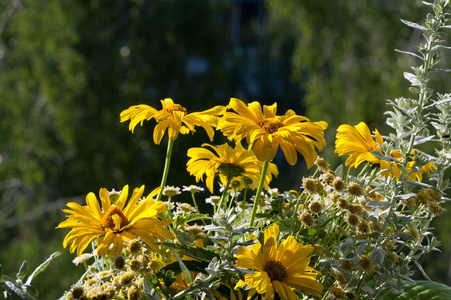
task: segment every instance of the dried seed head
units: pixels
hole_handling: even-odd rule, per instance
[[[359,222],[359,217],[357,215],[353,214],[349,214],[346,218],[347,223],[353,226],[357,226]]]
[[[340,208],[345,209],[347,209],[349,206],[348,202],[345,199],[341,198],[337,201],[337,204]]]
[[[357,294],[353,291],[345,290],[345,296],[348,297],[346,298],[351,300],[353,299],[357,299]]]
[[[364,190],[364,194],[370,198],[372,193],[370,195],[369,193],[374,190],[369,186],[366,186]]]
[[[343,270],[347,271],[351,271],[353,268],[353,262],[350,260],[344,259],[342,260],[341,260],[340,264]]]
[[[355,214],[361,216],[363,212],[363,207],[361,205],[357,204],[350,204],[348,207],[349,212],[353,214]]]
[[[406,204],[407,207],[415,207],[416,205],[416,198],[414,197],[407,199]]]
[[[133,280],[134,279],[134,275],[132,273],[128,272],[127,272],[123,274],[120,279],[120,284],[123,286],[129,285]]]
[[[311,214],[307,212],[303,212],[299,217],[299,219],[302,223],[304,225],[308,227],[312,227],[314,224],[315,219],[314,218]]]
[[[358,196],[363,196],[362,189],[358,183],[350,182],[347,187],[350,194],[357,197]]]
[[[322,192],[323,192],[324,189],[321,183],[318,179],[308,178],[303,178],[303,183],[302,187],[312,194],[318,194]]]
[[[140,298],[140,293],[138,289],[134,286],[131,286],[127,294],[128,300],[139,300]]]
[[[334,190],[335,188],[335,191],[339,192],[345,189],[346,185],[344,181],[340,178],[337,177],[333,182],[333,185],[332,183]]]
[[[362,219],[363,220],[360,220],[357,226],[357,230],[359,234],[364,235],[370,233],[370,229],[369,225],[367,221]]]
[[[85,290],[87,290],[89,286],[95,285],[97,282],[98,281],[92,278],[90,279],[86,281],[85,280],[84,286]]]
[[[129,242],[128,249],[129,253],[133,254],[137,254],[141,249],[142,247],[140,241],[137,239],[135,239]]]
[[[417,193],[417,199],[418,199],[420,203],[427,205],[428,203],[432,201],[432,198],[429,192],[428,193],[426,189],[425,191],[424,191]]]
[[[157,271],[161,268],[161,264],[156,260],[151,260],[148,264],[148,268],[156,272]]]
[[[388,240],[385,240],[382,244],[383,248],[386,249],[396,250],[396,245],[394,240],[386,239]]]
[[[83,296],[85,292],[84,293],[84,288],[81,286],[75,286],[74,288],[73,286],[72,293],[72,297],[75,299],[79,299]]]
[[[120,256],[117,256],[114,262],[114,265],[116,269],[121,270],[125,267],[125,260],[123,256],[122,255],[118,255]]]
[[[434,215],[439,216],[442,214],[443,210],[440,204],[434,203],[435,202],[431,202],[427,204],[429,209]]]
[[[327,184],[330,185],[332,185],[335,179],[335,178],[334,174],[329,171],[330,172],[327,172],[321,175],[322,180]]]
[[[431,189],[427,189],[427,190],[432,198],[432,200],[438,203],[441,202],[442,195],[440,195],[442,194],[436,191]]]
[[[132,260],[130,263],[130,269],[136,272],[138,272],[140,270],[141,266],[141,262],[138,260]]]
[[[339,199],[343,199],[342,198],[339,194],[331,193],[332,194],[328,194],[327,197],[331,199],[334,203],[338,201]]]
[[[344,290],[338,287],[333,286],[329,288],[329,292],[334,296],[339,299],[343,299],[345,298],[345,294]]]
[[[371,261],[369,257],[365,255],[359,255],[358,258],[358,264],[361,269],[365,272],[367,273],[371,273],[373,270],[373,266]]]
[[[322,171],[327,172],[329,169],[329,165],[323,158],[319,157],[318,156],[315,162],[315,163]]]
[[[317,214],[321,212],[322,208],[322,206],[323,206],[321,202],[314,200],[316,201],[312,201],[309,206],[309,210],[313,213],[316,213]]]
[[[342,273],[338,271],[334,271],[333,274],[334,277],[337,282],[340,286],[344,286],[346,283],[346,279],[345,277]]]

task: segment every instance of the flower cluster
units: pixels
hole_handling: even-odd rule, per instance
[[[86,273],[65,295],[66,299],[321,299],[381,299],[388,294],[401,293],[406,280],[412,284],[413,267],[422,255],[436,249],[439,244],[435,237],[430,237],[429,226],[432,219],[442,213],[448,181],[444,177],[444,170],[451,166],[451,144],[443,138],[449,127],[449,96],[439,95],[435,101],[427,85],[430,68],[436,64],[434,53],[439,47],[440,28],[450,28],[446,25],[451,9],[449,1],[437,0],[434,5],[434,16],[429,15],[425,26],[407,22],[409,26],[425,31],[428,45],[420,47],[425,64],[406,77],[413,83],[419,99],[397,99],[389,102],[394,109],[386,122],[396,131],[383,137],[376,128],[372,133],[364,121],[354,126],[345,124],[338,127],[334,150],[340,156],[347,156],[345,164],[332,169],[329,163],[316,153],[326,146],[324,132],[329,125],[323,121],[313,121],[290,110],[277,116],[277,103],[268,106],[232,98],[227,106],[217,106],[202,112],[188,113],[186,108],[168,98],[161,101],[163,108],[159,110],[147,105],[133,106],[121,113],[121,122],[130,121],[129,128],[132,133],[138,124],[154,119],[153,139],[157,146],[168,131],[168,149],[160,186],[144,198],[144,186],[135,189],[129,199],[127,185],[119,193],[101,188],[98,199],[94,193],[87,194],[86,205],[68,202],[67,219],[56,228],[72,228],[62,243],[78,256],[73,263],[85,265]],[[173,146],[179,134],[195,133],[195,126],[203,127],[212,143],[215,132],[221,132],[227,142],[218,145],[204,144],[187,150],[186,169],[198,184],[204,181],[207,189],[193,185],[178,187],[166,185]],[[311,174],[302,179],[302,185],[286,192],[270,186],[279,172],[273,161],[280,149],[289,165],[295,165],[300,154]],[[432,154],[421,151],[420,144],[438,141],[440,148]],[[441,139],[421,134],[434,127]],[[428,127],[424,114],[434,116]],[[414,121],[408,123],[404,115],[411,116]]]

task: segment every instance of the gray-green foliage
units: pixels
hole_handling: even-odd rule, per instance
[[[16,276],[16,279],[3,274],[2,266],[0,264],[0,291],[2,291],[6,299],[13,300],[34,300],[38,299],[38,290],[35,286],[31,285],[32,282],[35,277],[46,269],[50,263],[54,258],[59,256],[62,253],[55,252],[45,261],[40,265],[26,278],[27,273],[28,269],[28,265],[27,260],[23,262]]]
[[[408,86],[398,74],[415,60],[393,53],[394,49],[404,49],[409,45],[416,42],[420,38],[419,34],[406,31],[399,19],[408,17],[414,20],[421,20],[423,7],[419,1],[343,1],[311,0],[302,1],[291,0],[287,1],[268,1],[269,28],[269,34],[273,37],[272,50],[291,59],[292,69],[292,78],[299,83],[305,92],[306,115],[313,120],[327,120],[331,135],[339,124],[355,124],[363,120],[370,124],[376,123],[378,128],[384,127],[379,113],[385,110],[384,99],[396,96]]]

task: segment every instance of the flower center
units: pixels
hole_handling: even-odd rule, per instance
[[[283,123],[277,118],[275,118],[271,120],[266,120],[262,122],[259,124],[261,128],[263,128],[267,133],[272,134],[277,131],[278,131],[279,128],[283,127]]]
[[[222,174],[227,175],[225,176],[235,177],[239,176],[245,172],[244,168],[232,163],[222,163],[218,168],[219,172]]]
[[[128,219],[119,207],[115,206],[111,206],[107,211],[102,219],[101,224],[103,228],[109,228],[113,230],[119,230],[130,223]]]
[[[164,109],[170,114],[173,115],[173,112],[176,111],[180,111],[184,113],[184,116],[188,115],[187,114],[186,108],[185,108],[178,104],[175,104],[173,105],[169,108]]]
[[[285,278],[287,277],[287,271],[285,267],[280,263],[276,261],[271,261],[265,265],[264,270],[268,275],[272,282],[273,281],[281,281]]]

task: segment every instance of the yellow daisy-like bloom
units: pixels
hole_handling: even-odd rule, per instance
[[[422,166],[420,170],[412,172],[413,166],[415,162],[414,160],[407,162],[406,170],[411,174],[406,178],[411,181],[417,180],[415,181],[422,181],[423,172],[429,174],[430,171],[433,170],[434,166],[433,162],[429,162]],[[382,171],[381,174],[386,177],[390,177],[390,178],[394,176],[398,181],[401,175],[401,170],[399,167],[400,164],[395,162],[389,162],[384,160],[380,160],[380,167]],[[390,156],[400,160],[402,159],[399,148],[391,152]],[[417,150],[413,149],[412,152],[413,153]],[[393,175],[392,173],[393,170]]]
[[[213,194],[213,187],[215,175],[219,173],[220,181],[225,185],[229,176],[232,180],[246,181],[251,188],[255,188],[259,181],[263,166],[263,162],[257,159],[252,150],[246,150],[238,141],[234,148],[230,146],[226,143],[222,145],[216,146],[205,144],[201,147],[190,148],[187,154],[190,158],[187,164],[187,169],[190,174],[196,176],[196,183],[203,179],[205,174],[207,187]],[[270,163],[266,173],[265,186],[268,187],[273,175],[278,176],[277,165]],[[203,147],[209,147],[213,150],[211,150]]]
[[[372,163],[378,163],[381,161],[373,155],[370,151],[383,151],[378,144],[383,144],[383,140],[377,129],[374,132],[376,140],[372,138],[369,128],[363,121],[356,126],[352,126],[345,124],[338,126],[336,138],[335,153],[337,153],[341,156],[346,155],[350,155],[346,161],[345,165],[357,168],[359,164],[365,161]]]
[[[273,224],[264,231],[264,245],[259,242],[252,245],[250,249],[243,247],[239,249],[236,255],[237,259],[235,266],[256,271],[252,274],[248,274],[244,275],[245,279],[239,281],[235,287],[236,288],[246,285],[255,290],[260,294],[265,294],[264,299],[269,300],[274,299],[274,292],[277,292],[280,298],[290,300],[299,299],[298,295],[294,292],[292,288],[302,290],[319,297],[321,297],[323,286],[316,278],[319,272],[308,266],[310,262],[310,254],[313,250],[313,246],[309,245],[304,245],[296,241],[294,237],[290,236],[277,247],[277,241],[279,234],[279,228],[277,224]]]
[[[124,122],[130,119],[129,130],[134,132],[134,128],[140,123],[142,125],[144,120],[150,120],[153,118],[158,122],[154,129],[153,136],[154,143],[158,145],[161,141],[164,134],[167,130],[170,139],[174,140],[178,137],[178,133],[187,134],[190,132],[195,132],[195,126],[202,126],[212,141],[214,134],[214,127],[217,126],[219,118],[224,112],[226,108],[223,106],[217,106],[208,110],[200,112],[196,112],[188,114],[186,108],[185,108],[178,104],[174,104],[173,100],[169,98],[166,98],[161,101],[163,108],[159,110],[147,105],[134,105],[120,113],[121,122]]]
[[[63,244],[64,248],[71,243],[70,252],[73,253],[78,246],[77,255],[80,256],[90,242],[96,238],[98,243],[97,252],[100,255],[104,255],[110,252],[114,256],[118,255],[125,246],[124,241],[135,239],[139,236],[153,251],[158,251],[158,247],[154,242],[158,240],[173,239],[172,233],[163,226],[170,224],[171,220],[162,221],[157,216],[166,210],[166,206],[160,201],[155,202],[151,197],[156,193],[152,193],[139,203],[144,190],[144,185],[139,188],[135,188],[131,197],[127,202],[129,188],[127,184],[123,189],[116,203],[112,204],[109,193],[105,188],[101,188],[99,193],[101,206],[94,193],[89,193],[86,198],[87,205],[83,206],[73,202],[66,204],[71,209],[63,209],[64,212],[68,213],[67,220],[59,224],[57,228],[72,228],[65,238]]]
[[[352,126],[345,124],[338,126],[336,138],[336,146],[335,153],[338,153],[340,156],[345,155],[350,155],[344,165],[357,168],[362,162],[369,162],[375,164],[379,164],[381,171],[381,175],[388,177],[394,177],[399,180],[401,173],[400,164],[396,162],[379,159],[370,152],[373,151],[380,151],[384,155],[385,155],[380,146],[385,142],[376,128],[373,132],[375,136],[375,141],[373,138],[367,125],[363,121],[356,126]],[[429,173],[433,168],[434,166],[432,162],[427,163],[418,171],[412,172],[413,166],[414,162],[413,160],[408,162],[406,168],[409,173],[411,172],[407,179],[421,181],[423,173]],[[397,150],[391,151],[390,156],[399,160],[403,159],[398,148]],[[412,153],[418,150],[413,149]]]
[[[279,147],[281,148],[287,161],[290,165],[294,165],[297,160],[297,151],[303,156],[309,169],[313,165],[317,155],[315,147],[320,151],[325,147],[324,131],[327,127],[327,123],[323,121],[317,122],[311,122],[307,117],[296,115],[294,111],[289,110],[282,116],[276,116],[277,102],[270,106],[263,105],[263,111],[259,102],[253,102],[247,105],[239,99],[232,98],[228,106],[236,112],[226,112],[219,122],[218,127],[230,140],[240,141],[245,138],[248,144],[253,147],[254,152],[258,159],[262,161],[273,161]]]

